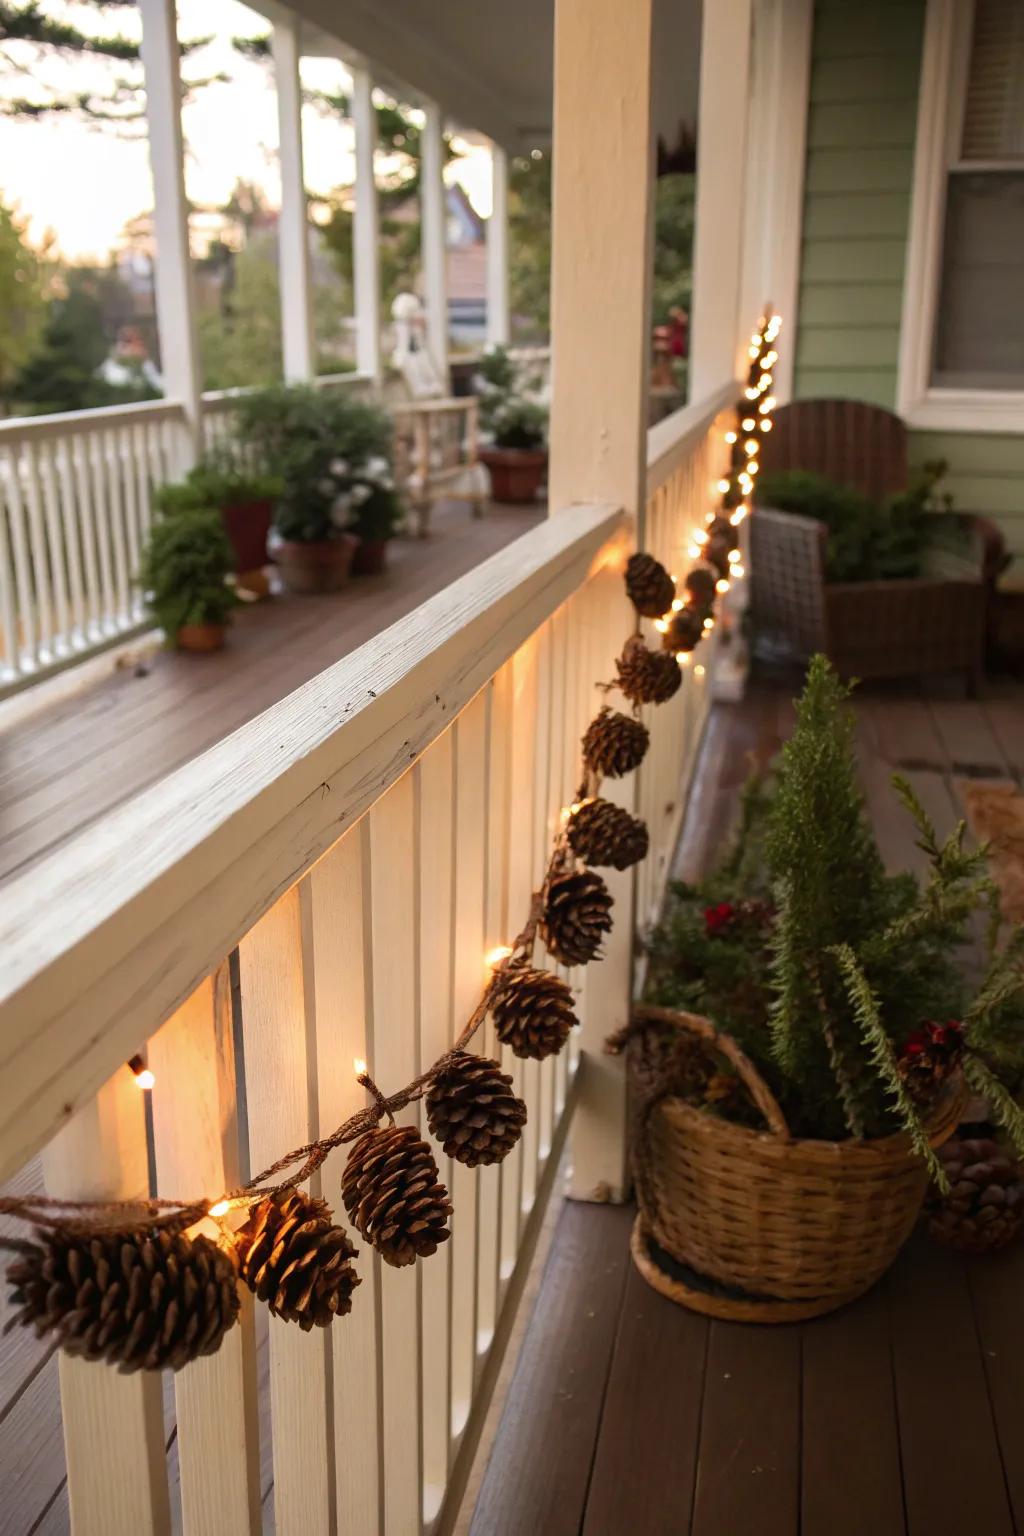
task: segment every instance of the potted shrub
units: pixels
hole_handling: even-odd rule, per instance
[[[161,486],[155,493],[155,506],[165,513],[214,507],[220,510],[234,556],[233,567],[238,574],[257,571],[267,563],[267,541],[275,504],[283,489],[279,477],[259,469],[251,470],[240,465],[224,452],[205,455],[188,473],[183,481]]]
[[[653,1285],[698,1310],[742,1320],[777,1321],[819,1315],[868,1290],[892,1262],[920,1213],[929,1178],[949,1187],[935,1151],[955,1130],[969,1083],[1016,1143],[1024,1146],[1024,1114],[1002,1081],[1021,1070],[1024,937],[1019,930],[1003,944],[997,899],[980,851],[965,850],[963,825],[940,842],[908,784],[893,780],[931,863],[927,879],[885,873],[854,777],[853,725],[844,688],[822,656],[812,660],[796,724],[752,845],[705,890],[676,889],[673,909],[655,937],[648,995],[627,1034],[631,1066],[638,1093],[634,1162],[641,1215],[633,1241],[637,1263]],[[979,906],[990,914],[986,973],[972,996],[960,950]]]
[[[349,528],[355,506],[373,498],[374,491],[391,489],[391,423],[383,409],[341,393],[300,385],[279,386],[241,398],[238,418],[240,435],[255,460],[280,477],[282,488],[272,534],[272,555],[289,590],[298,593],[338,591],[348,577],[358,540]]]
[[[388,543],[402,520],[402,506],[388,478],[387,483],[367,481],[357,485],[349,493],[349,513],[348,530],[359,540],[352,561],[352,573],[357,576],[381,574],[385,569]]]
[[[515,365],[504,348],[494,347],[484,354],[477,380],[481,426],[490,444],[480,450],[480,458],[490,472],[492,498],[498,502],[520,504],[534,502],[545,479],[547,468],[546,430],[548,411],[538,398],[532,398],[526,385],[520,382]]]
[[[203,652],[218,649],[224,644],[226,626],[238,598],[227,581],[232,569],[232,549],[218,511],[212,508],[189,508],[159,517],[150,530],[138,580],[146,595],[148,608],[165,633],[168,643],[181,649]]]

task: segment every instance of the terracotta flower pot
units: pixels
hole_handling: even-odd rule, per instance
[[[352,560],[351,572],[353,576],[379,575],[386,569],[387,559],[388,539],[364,539],[360,538]]]
[[[501,503],[525,504],[534,502],[545,478],[548,459],[547,449],[505,449],[492,448],[481,450],[480,458],[490,472],[492,500]]]
[[[226,626],[221,623],[183,625],[177,632],[175,642],[178,649],[199,653],[208,653],[222,648],[225,642]]]
[[[221,513],[226,531],[234,552],[234,569],[238,572],[255,571],[267,563],[267,539],[274,509],[273,499],[265,498],[222,508]]]
[[[281,541],[275,548],[274,558],[288,591],[298,594],[326,593],[338,591],[348,579],[357,542],[353,535],[343,533],[334,539],[314,542]]]

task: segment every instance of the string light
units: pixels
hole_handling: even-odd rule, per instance
[[[745,575],[745,569],[742,564],[737,563],[731,566],[731,574],[734,579],[742,579]]]
[[[130,1058],[127,1064],[133,1075],[136,1086],[141,1090],[146,1091],[152,1090],[155,1085],[155,1074],[149,1069],[141,1055],[137,1054]]]
[[[755,455],[758,450],[758,443],[756,439],[752,438],[748,438],[744,444],[744,449],[748,455]]]
[[[368,1066],[366,1061],[361,1058],[357,1057],[353,1059],[353,1069],[357,1078],[361,1078],[368,1075]]]
[[[723,595],[730,590],[730,583],[726,578],[721,578],[715,582],[715,591]]]
[[[756,476],[759,471],[759,463],[755,460],[750,460],[747,465],[747,472],[749,476]]]
[[[695,544],[691,544],[688,548],[687,553],[690,558],[693,559],[699,558],[701,553],[699,546]]]
[[[753,431],[757,423],[753,417],[745,417],[741,424],[744,431]]]
[[[699,546],[707,543],[709,538],[708,533],[704,530],[699,530],[694,533],[694,541]]]
[[[745,396],[747,399],[752,401],[757,399],[760,391],[756,386],[748,386],[745,391]]]
[[[730,521],[733,526],[739,526],[740,524],[748,514],[749,510],[746,504],[739,504],[730,517]]]
[[[208,1213],[211,1217],[218,1218],[226,1214],[230,1208],[230,1201],[226,1199],[222,1199],[212,1206],[210,1208]]]
[[[705,674],[705,667],[701,664],[697,664],[694,668],[694,675],[697,677],[703,677]]]
[[[684,668],[689,665],[692,653],[681,651],[675,653],[675,658],[680,667]]]
[[[717,486],[717,490],[724,495],[730,490],[730,482],[726,477],[718,481]]]
[[[672,601],[671,608],[673,612],[679,612],[685,605],[684,600],[677,598]]]
[[[728,552],[728,561],[730,565],[734,565],[738,564],[741,558],[738,550],[733,549]]]
[[[658,632],[663,634],[667,632],[668,624],[664,618],[660,618],[654,621],[654,627]]]
[[[761,431],[766,433],[771,431],[773,424],[767,415],[760,421],[759,426]]]
[[[715,626],[715,620],[711,617],[707,617],[703,622],[703,628],[705,632],[710,632]]]
[[[511,956],[513,952],[512,946],[502,945],[494,948],[485,955],[485,962],[487,966],[492,968]],[[579,807],[575,805],[570,808],[570,814],[576,811]]]
[[[730,431],[725,434],[725,442],[728,444],[735,444],[738,438],[738,434],[734,431]]]

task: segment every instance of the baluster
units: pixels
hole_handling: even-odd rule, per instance
[[[148,1063],[156,1078],[152,1099],[158,1194],[165,1197],[206,1195],[212,1197],[242,1181],[229,967],[226,962],[197,989],[148,1044]],[[240,1285],[241,1315],[215,1354],[194,1362],[174,1377],[183,1526],[185,1536],[250,1536],[261,1531],[260,1457],[253,1294]],[[216,1239],[216,1225],[209,1221],[200,1229]]]
[[[152,522],[152,507],[149,462],[150,432],[147,423],[142,421],[133,428],[133,456],[136,472],[138,520],[140,552],[144,549]],[[135,598],[141,615],[143,604],[143,595],[140,591]]]
[[[113,531],[104,435],[100,430],[88,435],[87,444],[93,488],[92,504],[94,509],[100,559],[102,602],[102,628],[107,635],[117,632],[117,595],[114,576],[114,559],[112,549]]]
[[[535,742],[535,783],[533,841],[534,846],[533,887],[539,888],[547,868],[560,807],[552,807],[552,747],[556,737],[552,725],[553,683],[554,619],[544,625],[538,637],[537,728]],[[536,1123],[535,1166],[533,1198],[551,1147],[551,1127],[554,1099],[554,1058],[550,1056],[540,1063],[531,1063],[537,1095],[534,1113]],[[552,969],[564,976],[565,970],[551,962]]]
[[[82,549],[84,566],[85,602],[83,623],[89,638],[98,639],[103,631],[104,603],[97,554],[97,540],[95,522],[92,475],[90,465],[90,439],[88,434],[80,433],[71,437],[69,451],[81,524]]]
[[[71,627],[68,598],[65,553],[65,535],[56,482],[53,446],[48,439],[39,444],[38,471],[41,484],[53,599],[54,649],[66,653],[70,649]]]
[[[316,1016],[317,1084],[321,1127],[337,1126],[366,1104],[366,1091],[356,1082],[355,1060],[372,1061],[372,1011],[369,822],[365,817],[314,867],[309,876],[309,922]],[[379,1531],[382,1494],[379,1475],[380,1415],[378,1331],[381,1261],[370,1246],[352,1232],[359,1253],[355,1263],[361,1282],[354,1293],[352,1313],[333,1322],[329,1335],[333,1369],[333,1420],[337,1523],[340,1536]],[[341,1203],[341,1180],[348,1148],[344,1146],[331,1153],[322,1170],[323,1193],[341,1225],[349,1225]]]
[[[316,1134],[310,1103],[315,1101],[315,1041],[310,1039],[312,1019],[307,1020],[299,886],[291,888],[240,942],[239,955],[250,1161],[253,1174],[274,1161],[284,1149],[304,1144]],[[270,1385],[274,1481],[274,1512],[277,1536],[302,1536],[331,1529],[333,1471],[327,1412],[327,1339],[319,1328],[304,1334],[295,1323],[269,1318]]]
[[[514,924],[523,920],[516,915],[528,913],[534,887],[534,802],[536,765],[535,738],[538,726],[537,688],[539,633],[535,633],[516,653],[513,659],[514,690],[511,781],[511,831],[508,906]],[[538,1138],[538,1104],[537,1063],[516,1058],[505,1048],[506,1069],[513,1068],[517,1092],[527,1103],[528,1118],[509,1173],[518,1174],[518,1195],[514,1208],[503,1176],[503,1213],[505,1224],[503,1235],[503,1271],[510,1275],[518,1249],[523,1220],[534,1203]],[[538,941],[538,965],[544,966],[543,953]]]
[[[475,1007],[486,977],[484,910],[486,883],[487,751],[487,692],[480,692],[460,714],[455,725],[456,778],[455,867],[455,921],[454,1030],[457,1034]],[[474,1385],[477,1348],[476,1277],[479,1184],[477,1173],[456,1160],[453,1166],[453,1203],[455,1207],[452,1250],[452,1433],[460,1437],[469,1414]],[[480,1049],[475,1040],[470,1049]]]
[[[417,859],[413,776],[407,773],[370,809],[372,947],[374,1034],[371,1071],[385,1093],[404,1085],[420,1067],[417,1019]],[[383,1457],[385,1500],[384,1536],[410,1536],[422,1528],[422,1402],[416,1383],[421,1354],[420,1263],[403,1268],[381,1265]],[[414,1103],[398,1115],[398,1124],[420,1124],[420,1106]]]
[[[39,615],[36,604],[22,486],[22,466],[20,453],[15,448],[7,450],[4,456],[7,501],[14,567],[17,618],[20,640],[21,669],[39,663],[41,651],[41,633]]]
[[[59,486],[58,495],[64,536],[70,589],[71,621],[68,638],[78,647],[86,646],[87,613],[82,574],[81,539],[75,482],[71,458],[73,438],[64,436],[59,439],[56,451]]]
[[[138,494],[134,428],[130,425],[115,432],[115,441],[118,446],[120,472],[119,476],[124,502],[124,517],[127,541],[128,577],[128,587],[126,605],[126,618],[133,619],[138,616],[139,603],[134,584],[139,570],[140,554]]]
[[[506,663],[493,679],[489,691],[488,720],[488,789],[484,952],[488,952],[511,941],[525,919],[526,912],[509,914],[507,903],[509,843],[512,679],[512,663]],[[500,1236],[502,1221],[502,1177],[500,1164],[479,1169],[478,1339],[481,1348],[488,1347],[493,1338],[500,1302]],[[491,1057],[500,1058],[501,1052],[489,1019],[481,1036],[480,1050]]]
[[[125,533],[123,502],[123,480],[119,432],[115,429],[101,434],[101,460],[105,474],[107,515],[111,536],[116,584],[114,605],[112,611],[115,627],[122,628],[130,615],[129,569]]]
[[[10,680],[16,679],[21,671],[21,654],[14,566],[8,530],[12,516],[4,490],[3,456],[0,456],[0,677]]]
[[[38,461],[34,444],[30,442],[23,445],[19,468],[24,477],[28,517],[29,545],[31,556],[31,578],[34,591],[38,638],[37,657],[40,661],[52,654],[54,635],[54,618],[50,597],[49,574],[41,504]]]
[[[103,1532],[105,1536],[166,1536],[171,1526],[165,1455],[161,1376],[156,1372],[119,1373],[115,1368],[59,1354],[59,1372],[71,1529],[82,1533]],[[121,1068],[51,1142],[42,1157],[48,1194],[65,1198],[131,1200],[149,1196],[144,1099],[127,1067]]]
[[[457,850],[454,841],[454,730],[441,735],[416,764],[414,775],[418,846],[419,955],[420,959],[419,991],[421,1056],[424,1066],[436,1059],[450,1046],[453,1015],[454,866]],[[452,1243],[447,1243],[423,1265],[421,1277],[423,1350],[424,1518],[428,1525],[440,1508],[449,1470],[452,1416],[451,1373],[452,1290],[450,1281]],[[434,1150],[445,1186],[452,1188],[452,1162],[435,1143]],[[461,1225],[462,1209],[459,1205],[455,1217],[456,1243]]]

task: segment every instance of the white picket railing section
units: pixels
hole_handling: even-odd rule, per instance
[[[31,1183],[39,1150],[47,1189],[70,1198],[159,1195],[210,1196],[340,1122],[365,1102],[352,1063],[362,1057],[385,1090],[401,1085],[446,1048],[473,1007],[486,977],[485,955],[520,929],[578,771],[579,741],[634,618],[621,582],[633,532],[617,509],[580,505],[559,513],[199,758],[123,806],[7,886],[0,924],[0,1174]],[[104,1536],[252,1536],[272,1520],[278,1536],[409,1536],[450,1530],[588,1058],[599,1053],[609,993],[629,1008],[633,947],[628,927],[604,964],[572,974],[583,1028],[560,1058],[521,1063],[486,1030],[477,1048],[501,1055],[530,1111],[522,1140],[502,1166],[473,1172],[441,1161],[454,1200],[453,1241],[413,1269],[390,1270],[362,1244],[353,1312],[327,1331],[305,1334],[248,1305],[219,1352],[167,1382],[47,1355],[19,1329],[1,1356],[0,1388],[18,1400],[0,1420],[0,1477],[13,1530],[104,1532]],[[677,697],[657,712],[638,794],[652,831],[652,858],[638,880],[641,918],[656,910],[708,701],[708,678],[691,668]],[[649,536],[662,555],[681,555],[710,500],[717,402],[674,419],[672,457],[653,467]],[[151,1123],[124,1060],[145,1045],[155,1076]],[[344,1151],[337,1151],[311,1183],[339,1212]],[[619,876],[620,925],[628,925],[633,894],[630,874]],[[423,1124],[420,1104],[399,1119]]]

